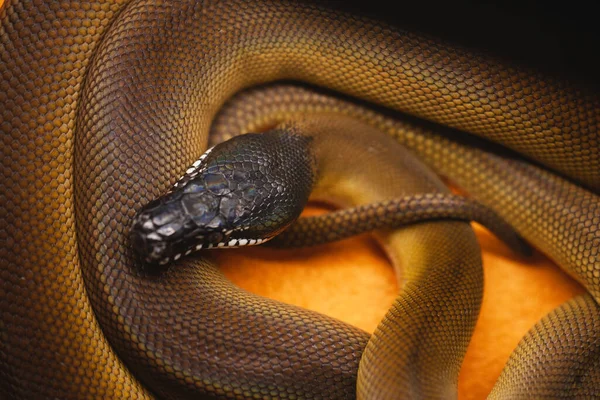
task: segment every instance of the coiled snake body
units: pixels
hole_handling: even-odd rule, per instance
[[[519,345],[491,395],[498,397],[555,397],[566,393],[591,397],[600,390],[600,324],[597,302],[600,298],[600,213],[597,193],[600,188],[599,96],[572,85],[431,39],[357,17],[287,2],[98,2],[8,2],[2,8],[1,43],[3,225],[12,229],[3,231],[0,363],[1,389],[8,397],[160,397],[297,398],[344,398],[356,396],[356,370],[363,350],[367,345],[359,372],[358,395],[365,398],[454,397],[457,372],[476,317],[481,294],[481,273],[476,255],[454,260],[454,253],[476,254],[476,245],[463,222],[445,222],[406,229],[389,235],[387,245],[402,263],[434,264],[436,274],[448,276],[449,284],[416,268],[407,270],[403,292],[369,342],[366,334],[336,321],[241,292],[203,259],[180,260],[178,267],[155,275],[134,262],[126,233],[137,208],[163,192],[206,147],[210,125],[221,105],[234,93],[251,85],[285,79],[303,81],[489,138],[535,161],[535,165],[489,151],[473,137],[456,143],[424,126],[395,121],[345,102],[290,89],[276,102],[246,120],[247,126],[295,116],[287,101],[296,96],[308,111],[342,112],[391,135],[484,203],[492,207],[522,235],[580,281],[590,293],[567,302],[538,324]],[[429,256],[418,250],[425,239],[440,252]]]

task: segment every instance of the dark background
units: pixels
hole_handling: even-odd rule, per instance
[[[555,3],[549,0],[544,4],[528,0],[517,3],[497,1],[478,2],[461,0],[435,1],[406,0],[402,1],[365,0],[359,1],[309,0],[354,13],[385,20],[393,24],[408,27],[512,60],[545,70],[555,75],[562,75],[581,82],[596,89],[600,88],[598,53],[600,49],[600,15],[593,4],[577,1]]]

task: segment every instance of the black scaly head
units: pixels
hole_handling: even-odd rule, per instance
[[[213,147],[192,165],[168,193],[146,205],[136,215],[131,231],[131,237],[134,248],[146,263],[166,264],[196,250],[217,247],[232,247],[259,244],[270,239],[284,229],[298,217],[307,202],[315,177],[315,162],[311,150],[311,139],[303,136],[293,129],[276,129],[265,133],[241,135]]]

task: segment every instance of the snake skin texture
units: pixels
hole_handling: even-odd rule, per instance
[[[598,130],[600,106],[598,95],[571,84],[433,39],[359,17],[292,2],[149,2],[8,1],[0,12],[0,65],[2,214],[0,288],[0,395],[9,398],[180,398],[349,398],[358,397],[397,398],[399,390],[403,397],[455,397],[456,377],[480,305],[482,281],[476,242],[466,223],[446,222],[402,229],[387,236],[386,247],[404,265],[431,265],[426,276],[420,268],[404,270],[402,294],[373,337],[330,318],[245,293],[226,280],[216,267],[200,257],[182,261],[159,275],[135,263],[126,233],[137,208],[166,191],[206,147],[211,122],[224,102],[242,88],[282,79],[302,81],[494,140],[536,161],[536,165],[456,142],[420,126],[406,125],[352,106],[334,107],[378,128],[352,139],[365,149],[380,129],[418,154],[425,161],[503,216],[519,233],[581,282],[590,293],[567,303],[548,316],[522,341],[493,391],[495,398],[554,397],[572,393],[594,396],[600,389],[598,301],[600,297],[599,232],[600,148]],[[414,191],[420,185],[444,192],[441,183],[414,160],[402,166],[418,173],[416,178],[393,172]],[[401,162],[392,156],[380,158],[387,163]],[[267,110],[254,121],[267,121]],[[418,249],[438,248],[436,255]],[[343,154],[355,147],[337,147]]]
[[[297,221],[289,228],[270,241],[269,245],[285,248],[312,246],[339,240],[352,236],[379,229],[389,229],[420,222],[450,219],[479,222],[493,232],[515,251],[524,254],[530,253],[530,249],[519,238],[507,223],[500,218],[490,209],[478,203],[461,196],[435,193],[428,193],[389,200],[341,210],[332,212],[324,216],[306,217]]]
[[[226,105],[218,116],[213,127],[213,140],[226,140],[232,132],[249,130],[258,131],[282,121],[317,117],[334,113],[355,118],[357,123],[366,123],[390,135],[424,160],[442,175],[469,192],[473,198],[495,210],[523,236],[555,261],[562,268],[581,282],[590,293],[567,302],[538,323],[522,341],[511,357],[489,398],[588,398],[597,396],[600,386],[596,364],[600,353],[600,311],[598,307],[600,267],[599,263],[600,215],[598,195],[518,158],[513,154],[472,137],[456,137],[461,134],[442,127],[405,118],[401,120],[329,94],[293,85],[275,85],[246,91],[238,95]],[[520,197],[518,193],[527,193],[527,197]]]

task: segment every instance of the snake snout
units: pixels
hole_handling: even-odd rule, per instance
[[[175,258],[182,253],[181,244],[182,240],[189,232],[190,226],[180,202],[175,198],[180,196],[169,194],[149,203],[138,212],[130,231],[130,238],[133,248],[145,262],[153,264],[165,264]]]
[[[161,201],[157,200],[150,203],[146,206],[137,214],[130,232],[130,238],[133,248],[144,261],[148,263],[161,263],[161,261],[169,257],[171,251],[171,247],[166,239],[174,234],[177,229],[176,215],[169,208],[161,207]]]
[[[157,263],[161,260],[166,257],[167,244],[161,240],[152,240],[149,235],[138,229],[132,229],[130,236],[131,242],[133,247],[144,260],[146,263]]]
[[[164,265],[194,251],[205,248],[220,247],[224,245],[226,240],[233,231],[229,226],[227,216],[222,213],[230,209],[225,206],[229,203],[206,190],[195,182],[191,182],[170,192],[158,199],[149,203],[138,212],[130,231],[130,237],[131,245],[145,263]]]

